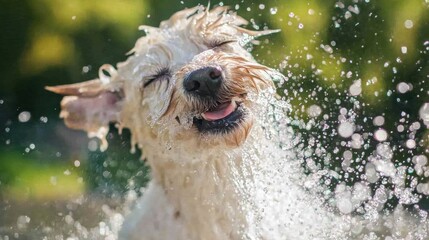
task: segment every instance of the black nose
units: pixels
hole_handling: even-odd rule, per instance
[[[222,81],[222,71],[220,67],[205,67],[194,71],[185,77],[184,82],[184,88],[187,92],[196,94],[203,97],[212,96],[210,97],[215,97],[221,85]]]

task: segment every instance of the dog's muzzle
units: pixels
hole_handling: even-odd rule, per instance
[[[209,66],[192,71],[185,78],[183,84],[184,90],[188,93],[197,97],[198,98],[211,101],[216,102],[215,106],[204,111],[199,116],[194,118],[193,122],[199,132],[208,133],[228,133],[240,124],[241,121],[245,119],[246,112],[244,108],[236,98],[227,100],[229,101],[218,102],[221,87],[224,81],[221,67],[213,67]]]

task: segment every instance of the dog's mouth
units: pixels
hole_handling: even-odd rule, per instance
[[[245,114],[244,108],[241,103],[234,100],[228,102],[222,103],[211,109],[205,112],[201,113],[201,117],[194,117],[193,122],[199,132],[208,133],[226,133],[237,127],[244,118]]]

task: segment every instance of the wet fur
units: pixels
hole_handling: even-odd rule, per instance
[[[139,203],[127,219],[121,232],[120,239],[242,239],[248,234],[249,223],[244,200],[247,196],[246,189],[237,185],[237,177],[250,184],[251,180],[248,175],[249,165],[243,161],[240,148],[247,141],[257,141],[258,135],[253,128],[254,100],[248,96],[257,97],[259,93],[273,88],[272,79],[282,75],[271,68],[258,64],[243,46],[247,44],[256,43],[255,37],[276,32],[271,30],[261,31],[251,31],[241,27],[246,21],[224,7],[217,7],[209,11],[201,6],[177,12],[168,20],[161,23],[159,28],[144,26],[140,28],[146,32],[146,36],[139,39],[126,61],[118,64],[117,70],[107,64],[100,69],[100,78],[83,83],[52,87],[46,89],[65,95],[62,104],[62,111],[60,115],[69,127],[87,131],[90,135],[104,139],[110,122],[116,122],[119,128],[129,128],[132,134],[132,146],[136,145],[143,149],[144,156],[151,168],[152,180]],[[246,118],[237,125],[233,130],[216,134],[206,134],[198,132],[192,125],[192,118],[201,116],[201,113],[231,99],[237,99],[246,109]],[[204,101],[185,92],[182,86],[183,80],[189,72],[208,66],[219,66],[223,71],[224,83],[215,101]],[[148,81],[162,71],[168,71],[167,77],[147,85]],[[107,147],[107,142],[103,140],[102,150]],[[108,72],[109,76],[104,75],[104,71]]]
[[[375,220],[340,214],[324,207],[321,200],[304,189],[301,184],[305,175],[301,174],[299,156],[284,146],[294,147],[293,132],[289,131],[287,118],[282,111],[274,113],[269,111],[272,102],[259,98],[263,95],[274,96],[273,78],[283,78],[281,74],[270,68],[257,63],[245,48],[246,44],[256,43],[255,38],[275,31],[251,31],[240,27],[247,22],[223,6],[209,10],[197,7],[177,12],[168,20],[161,23],[159,28],[142,26],[147,35],[137,41],[127,60],[118,64],[116,69],[109,65],[101,66],[99,79],[76,84],[51,87],[46,89],[66,96],[61,103],[62,110],[60,115],[69,127],[86,131],[90,135],[103,139],[101,149],[105,149],[108,145],[104,138],[108,131],[109,123],[116,122],[119,129],[128,128],[132,134],[132,145],[143,149],[144,156],[151,168],[152,179],[136,206],[126,218],[119,239],[184,239],[348,239],[377,239],[374,235],[385,236],[391,235],[397,239],[425,239],[429,225],[409,216],[400,206],[391,215],[381,215]],[[213,134],[200,133],[192,124],[192,118],[201,117],[202,112],[230,99],[237,99],[246,109],[246,118],[230,131]],[[182,85],[184,79],[190,72],[209,66],[221,67],[225,81],[216,101],[205,101],[186,93]],[[169,74],[150,84],[146,83],[167,69]]]

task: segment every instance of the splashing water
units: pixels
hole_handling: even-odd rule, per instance
[[[272,93],[266,93],[259,97],[249,96],[257,102],[257,125],[250,135],[248,141],[238,149],[231,151],[231,159],[236,154],[243,156],[245,160],[238,165],[231,165],[232,176],[243,200],[240,204],[241,211],[246,213],[246,218],[251,224],[245,231],[246,239],[259,239],[263,237],[270,239],[379,239],[383,237],[389,239],[427,239],[429,231],[427,212],[417,207],[409,208],[419,202],[421,194],[429,194],[429,184],[422,182],[407,183],[407,167],[394,165],[397,146],[392,146],[390,142],[380,141],[380,136],[372,138],[362,137],[365,133],[356,134],[357,125],[346,121],[338,124],[338,134],[341,141],[363,141],[364,147],[369,142],[376,147],[366,159],[360,159],[355,151],[358,147],[343,151],[343,160],[341,169],[329,169],[329,162],[333,160],[325,156],[323,160],[328,167],[322,167],[317,158],[323,148],[315,143],[306,143],[308,138],[314,141],[317,136],[304,137],[299,133],[307,131],[301,128],[300,132],[293,129],[294,123],[287,115],[293,110],[287,102],[271,97]],[[124,217],[112,210],[109,222],[103,222],[98,229],[100,234],[113,239]],[[429,170],[426,166],[428,162],[426,155],[415,155],[411,161],[418,176],[429,174]],[[358,170],[361,174],[358,180],[352,182],[347,179],[347,173],[351,174]],[[373,119],[374,126],[384,125],[384,119],[379,116]],[[130,206],[137,196],[134,191],[129,191],[132,200],[125,205]],[[340,116],[348,115],[343,108]],[[392,198],[397,198],[398,202],[392,204]],[[266,138],[260,139],[262,133]]]
[[[429,239],[428,204],[429,186],[428,143],[429,110],[427,78],[423,61],[411,62],[410,58],[420,50],[420,54],[427,55],[429,41],[424,39],[415,46],[409,42],[405,44],[397,42],[398,36],[389,40],[395,44],[395,53],[390,56],[379,56],[375,59],[353,59],[344,52],[360,51],[368,46],[362,44],[357,50],[351,47],[344,51],[344,41],[330,39],[318,45],[320,31],[312,29],[316,22],[308,22],[304,16],[319,16],[323,9],[316,4],[302,12],[290,10],[286,13],[281,6],[259,4],[259,10],[266,11],[272,18],[288,16],[297,22],[292,34],[299,34],[306,31],[314,31],[308,45],[294,46],[281,53],[288,55],[281,61],[280,68],[288,80],[277,82],[282,101],[268,95],[257,98],[259,130],[253,132],[244,146],[235,152],[246,157],[243,165],[254,173],[252,183],[244,181],[240,169],[233,169],[233,174],[246,199],[242,205],[248,219],[254,223],[248,231],[247,239],[259,239],[262,235],[269,239]],[[139,190],[130,190],[116,209],[103,205],[99,208],[105,218],[95,226],[85,226],[71,214],[64,215],[63,219],[67,226],[68,235],[60,236],[69,239],[115,239],[127,213],[131,212],[139,194]],[[380,19],[376,13],[370,12],[363,3],[359,6],[337,2],[334,7],[338,14],[332,20],[333,29],[341,35],[346,28],[361,28],[357,19],[365,13],[365,17]],[[401,78],[406,64],[419,66],[418,72],[424,72],[417,80]],[[417,19],[401,19],[395,26],[407,30],[414,30],[421,26]],[[23,215],[16,218],[17,229],[27,230],[34,219]],[[36,116],[24,111],[18,115],[18,122],[26,123]],[[54,238],[59,236],[54,230],[45,228],[42,235]],[[386,110],[378,108],[379,103],[392,102],[392,107]],[[181,116],[180,122],[188,122],[190,127],[192,116]],[[39,144],[30,143],[28,151],[39,148]],[[89,200],[76,199],[80,205],[89,204]],[[386,86],[382,84],[383,77],[388,78]],[[294,26],[292,20],[284,25]],[[102,79],[108,83],[109,75]],[[304,71],[311,68],[310,74]],[[75,165],[81,165],[76,159]],[[57,178],[51,178],[53,184]],[[299,100],[300,104],[292,103]],[[257,224],[263,222],[269,225]]]
[[[341,171],[321,167],[316,158],[321,145],[304,144],[305,139],[292,129],[290,120],[286,115],[290,108],[282,102],[269,97],[258,100],[262,113],[258,120],[264,130],[266,138],[262,140],[252,141],[252,137],[241,149],[243,155],[247,156],[244,163],[254,174],[253,185],[245,184],[241,172],[237,170],[236,177],[238,183],[246,187],[249,194],[243,204],[251,216],[250,219],[256,218],[254,226],[249,239],[258,239],[262,236],[272,239],[378,239],[382,237],[392,239],[424,239],[428,237],[429,224],[426,211],[418,208],[408,208],[419,202],[420,194],[426,194],[429,190],[429,184],[417,183],[411,186],[406,184],[407,167],[394,165],[396,147],[387,142],[383,142],[380,138],[387,139],[385,130],[377,130],[381,136],[374,136],[376,148],[366,160],[358,160],[353,150],[343,151],[344,161],[350,161],[342,169],[350,174],[357,170],[362,173],[358,181],[352,183],[340,179]],[[342,139],[352,137],[356,126],[347,121],[338,126],[338,134]],[[427,157],[423,155],[413,156],[416,171],[421,175],[426,171]],[[374,118],[374,125],[381,125],[385,122],[382,117]],[[393,197],[399,199],[395,205],[391,203]],[[333,191],[331,185],[333,181],[337,181]],[[304,173],[302,165],[310,170]],[[324,158],[325,163],[331,160]],[[372,141],[369,137],[366,141]]]

